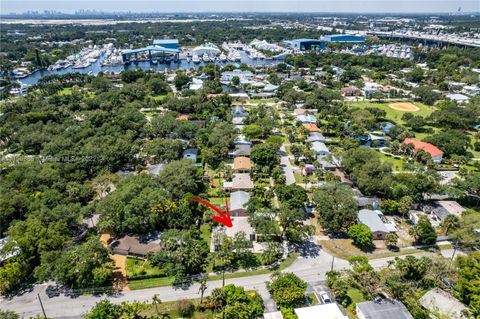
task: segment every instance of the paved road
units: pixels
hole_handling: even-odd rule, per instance
[[[63,295],[51,298],[46,295],[47,284],[35,285],[33,290],[11,299],[0,300],[0,310],[13,310],[26,317],[41,315],[41,308],[36,295],[40,293],[48,318],[79,318],[99,301],[106,298],[115,303],[119,303],[123,301],[151,301],[152,295],[157,294],[162,301],[171,301],[183,299],[199,298],[199,285],[195,284],[187,289],[168,287],[163,287],[125,292],[121,294],[109,296],[82,296],[71,298]],[[312,243],[306,247],[303,254],[290,266],[286,268],[284,272],[293,272],[309,283],[318,282],[326,279],[326,274],[331,268],[333,257]],[[257,290],[268,305],[272,305],[271,298],[264,283],[270,279],[269,275],[257,275],[241,278],[227,279],[225,284],[234,284],[243,287],[248,290]],[[370,260],[371,265],[376,268],[384,267],[393,257]],[[336,258],[333,265],[335,270],[341,270],[349,267],[348,261]],[[222,281],[208,281],[208,288],[204,295],[209,295],[214,288],[221,287]],[[453,250],[443,250],[442,254],[447,257],[452,256]],[[427,253],[420,253],[415,255],[429,254]]]
[[[280,162],[282,170],[284,171],[286,178],[286,185],[295,184],[295,179],[292,167],[285,148],[285,144],[283,144],[280,148],[279,154],[281,158],[281,162]]]

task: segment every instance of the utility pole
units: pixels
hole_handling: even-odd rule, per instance
[[[39,300],[40,304],[43,314],[44,318],[47,318],[43,304],[40,296],[38,292],[37,295],[37,296]]]
[[[335,256],[332,256],[331,271],[333,272],[334,263],[335,259]]]
[[[453,246],[454,248],[453,255],[452,253],[451,261],[453,262],[457,249],[458,249],[459,245],[458,241],[456,241]]]

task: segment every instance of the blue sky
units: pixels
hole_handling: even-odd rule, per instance
[[[320,12],[379,13],[387,12],[392,13],[420,13],[441,12],[445,13],[456,12],[460,6],[463,12],[480,12],[480,0],[354,0],[302,0],[298,1],[276,0],[209,0],[205,1],[197,0],[96,0],[0,0],[0,8],[2,14],[13,12],[24,12],[28,10],[53,10],[65,12],[73,12],[80,9],[87,9],[109,11],[161,12]]]

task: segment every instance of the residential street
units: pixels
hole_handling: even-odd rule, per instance
[[[296,184],[295,183],[295,179],[292,166],[291,165],[288,155],[285,148],[285,142],[280,148],[279,155],[281,156],[281,160],[280,165],[282,169],[285,173],[286,179],[286,185]]]
[[[130,291],[114,296],[99,296],[83,295],[75,298],[71,298],[63,295],[51,298],[46,295],[47,284],[35,286],[33,290],[10,300],[0,300],[0,308],[4,310],[14,310],[24,317],[29,317],[43,314],[36,294],[40,294],[48,318],[79,318],[100,300],[107,298],[116,303],[124,301],[151,301],[152,295],[157,294],[162,301],[171,301],[181,299],[199,298],[199,285],[195,284],[187,289],[181,289],[170,287],[163,287],[141,290]],[[333,257],[316,246],[310,241],[303,254],[290,266],[286,268],[283,272],[292,272],[309,283],[322,281],[326,279],[326,273],[330,270]],[[257,275],[241,278],[227,279],[225,284],[234,284],[243,287],[247,290],[257,290],[261,295],[266,305],[271,308],[273,303],[264,283],[270,279],[270,275]],[[370,264],[376,268],[380,268],[386,266],[389,260],[395,259],[393,257],[370,260]],[[339,270],[349,267],[347,260],[335,258],[333,269]],[[222,286],[221,280],[207,282],[208,287],[204,295],[209,295],[213,289]],[[454,250],[442,250],[442,255],[450,257]],[[420,253],[415,255],[430,254],[428,253]]]

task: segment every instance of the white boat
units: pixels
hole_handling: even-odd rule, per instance
[[[227,56],[223,53],[221,53],[219,57],[219,58],[221,62],[225,62],[227,60]]]
[[[237,51],[235,51],[233,55],[234,55],[235,62],[236,61],[241,61],[241,56],[239,52]]]
[[[208,62],[211,61],[211,60],[208,55],[207,53],[204,53],[202,57],[202,59],[204,62]]]
[[[192,58],[192,62],[195,63],[200,63],[200,57],[199,59],[198,55],[193,55]]]

